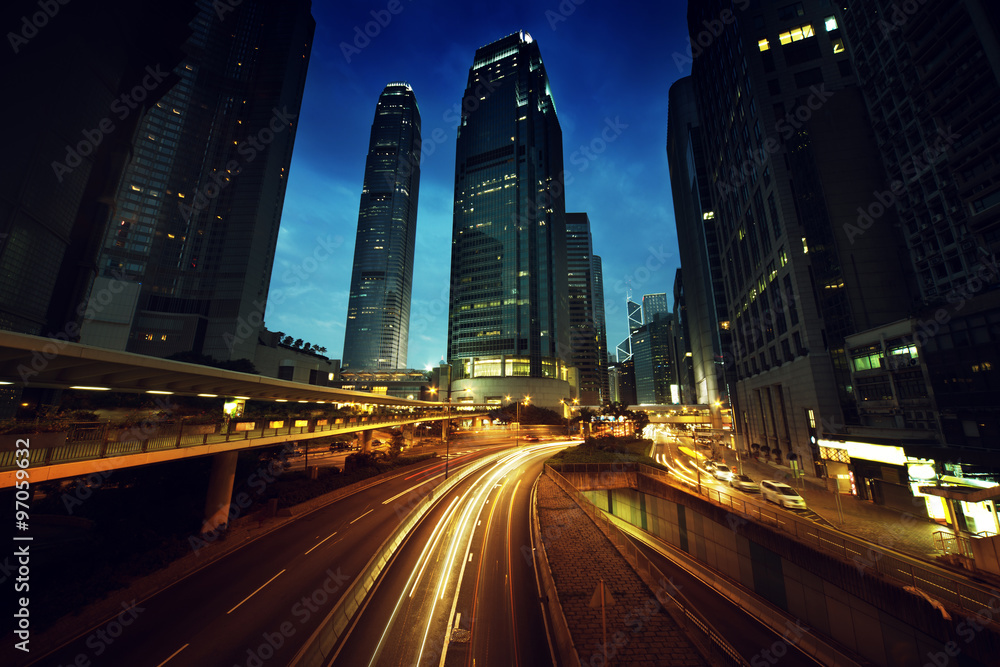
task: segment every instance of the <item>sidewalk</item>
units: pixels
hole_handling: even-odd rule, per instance
[[[587,514],[547,475],[541,474],[537,489],[537,512],[548,560],[560,603],[582,665],[604,664],[601,609],[589,606],[601,578],[614,601],[606,607],[607,664],[649,667],[701,666],[708,664],[672,617],[664,611],[650,590]]]
[[[951,529],[932,520],[924,518],[915,512],[909,512],[865,501],[849,494],[840,494],[840,506],[843,517],[842,523],[835,493],[825,486],[825,481],[814,477],[803,477],[793,481],[790,467],[769,462],[750,459],[742,461],[744,473],[757,482],[767,479],[783,481],[800,491],[809,508],[828,521],[836,528],[862,539],[921,558],[932,561],[942,553],[935,548],[934,532],[944,531],[951,536],[955,535]],[[726,451],[726,461],[735,471],[737,467],[734,452]]]

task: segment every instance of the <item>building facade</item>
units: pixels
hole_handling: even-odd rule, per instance
[[[885,183],[863,102],[836,15],[829,4],[816,0],[787,5],[761,4],[735,18],[691,66],[708,173],[711,207],[702,217],[714,221],[732,336],[738,403],[736,430],[746,436],[745,443],[769,449],[777,460],[796,459],[808,474],[824,474],[812,429],[817,422],[829,430],[857,418],[844,342],[847,335],[904,317],[913,301],[905,260],[897,250],[893,216],[887,214],[880,224],[870,226],[863,235],[847,236],[860,207],[867,207]],[[693,36],[728,5],[717,0],[695,0],[689,4],[688,23]]]
[[[347,315],[342,365],[345,370],[406,368],[419,181],[419,167],[421,142],[419,109],[412,89],[407,83],[389,83],[380,95],[372,125],[361,200]]]
[[[199,0],[183,60],[172,72],[179,79],[143,117],[133,146],[134,156],[119,184],[98,265],[98,276],[89,303],[98,316],[83,329],[83,342],[156,356],[193,352],[220,360],[253,359],[266,308],[275,247],[315,24],[307,0],[281,3],[270,0],[247,1],[220,15],[210,0]],[[109,290],[118,294],[115,309],[100,302]]]
[[[570,350],[562,141],[562,135],[549,83],[537,43],[526,33],[520,31],[477,50],[470,69],[457,138],[450,296],[447,353],[453,369],[452,394],[459,388],[487,401],[505,396],[531,395],[533,403],[548,407],[559,406],[559,399],[576,398],[569,387],[566,359]]]
[[[601,405],[602,381],[601,366],[603,362],[600,352],[600,330],[596,312],[597,295],[595,285],[592,239],[589,218],[586,213],[566,213],[567,238],[566,242],[571,356],[571,364],[578,369],[580,386],[579,400],[582,405]]]
[[[689,76],[674,82],[669,91],[667,139],[667,153],[683,283],[683,324],[685,335],[685,356],[690,362],[689,383],[682,383],[691,389],[683,401],[688,404],[714,405],[717,400],[728,407],[733,397],[729,391],[730,379],[735,387],[735,376],[727,379],[727,370],[734,370],[733,351],[728,309],[721,268],[722,264],[716,232],[709,179],[693,83]]]
[[[592,274],[594,285],[593,295],[595,324],[596,328],[599,364],[598,369],[600,376],[600,405],[606,404],[612,401],[610,390],[608,347],[606,324],[606,312],[604,302],[603,264],[600,256],[592,255]]]

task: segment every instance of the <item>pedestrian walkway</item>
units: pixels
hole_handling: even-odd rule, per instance
[[[935,548],[934,532],[943,531],[949,536],[954,536],[954,532],[949,528],[923,516],[918,505],[910,512],[862,500],[851,494],[840,494],[839,508],[836,493],[825,486],[826,480],[809,477],[803,477],[793,480],[791,469],[787,466],[759,460],[742,460],[743,472],[758,482],[765,479],[782,481],[798,489],[805,500],[809,508],[828,521],[834,527],[864,540],[917,557],[932,561],[943,552]],[[736,470],[737,464],[733,452],[726,452],[726,463]]]
[[[538,518],[553,579],[581,665],[627,665],[641,667],[699,666],[708,664],[674,620],[661,607],[655,596],[585,512],[546,474],[538,480],[537,499]],[[590,604],[601,578],[614,601],[606,607],[607,662],[605,664],[601,608]]]

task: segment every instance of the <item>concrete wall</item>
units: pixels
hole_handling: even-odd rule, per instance
[[[584,493],[597,506],[660,537],[800,619],[806,625],[878,665],[900,666],[996,664],[996,657],[1000,652],[1000,637],[988,628],[979,630],[960,617],[947,620],[925,600],[875,577],[873,572],[816,551],[776,531],[650,478],[639,476],[638,490],[628,488],[592,490]],[[949,655],[961,655],[962,662],[950,661]],[[995,607],[1000,613],[1000,596]]]

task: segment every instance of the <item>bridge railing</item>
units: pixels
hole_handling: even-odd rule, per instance
[[[975,613],[985,610],[991,614],[1000,602],[1000,593],[984,584],[980,585],[967,577],[908,555],[821,525],[788,512],[769,508],[764,501],[751,501],[702,484],[700,489],[692,483],[683,483],[675,479],[667,472],[644,464],[630,463],[607,464],[564,464],[551,466],[564,475],[568,473],[600,474],[605,471],[624,472],[632,470],[641,475],[707,498],[732,512],[735,517],[743,516],[774,527],[791,536],[797,541],[842,559],[861,571],[874,573],[884,580],[901,587],[912,587],[962,609]]]
[[[16,440],[25,439],[30,441],[29,467],[34,467],[96,459],[142,454],[152,452],[236,441],[242,441],[286,435],[349,432],[395,426],[423,421],[439,421],[449,417],[439,414],[428,416],[363,416],[339,418],[316,418],[305,420],[293,420],[246,422],[219,422],[212,424],[185,424],[181,421],[149,422],[136,427],[115,428],[106,422],[70,423],[66,431],[51,433],[35,433],[0,435],[0,471],[17,469]],[[249,423],[248,429],[237,427]],[[465,417],[452,415],[451,419]]]

